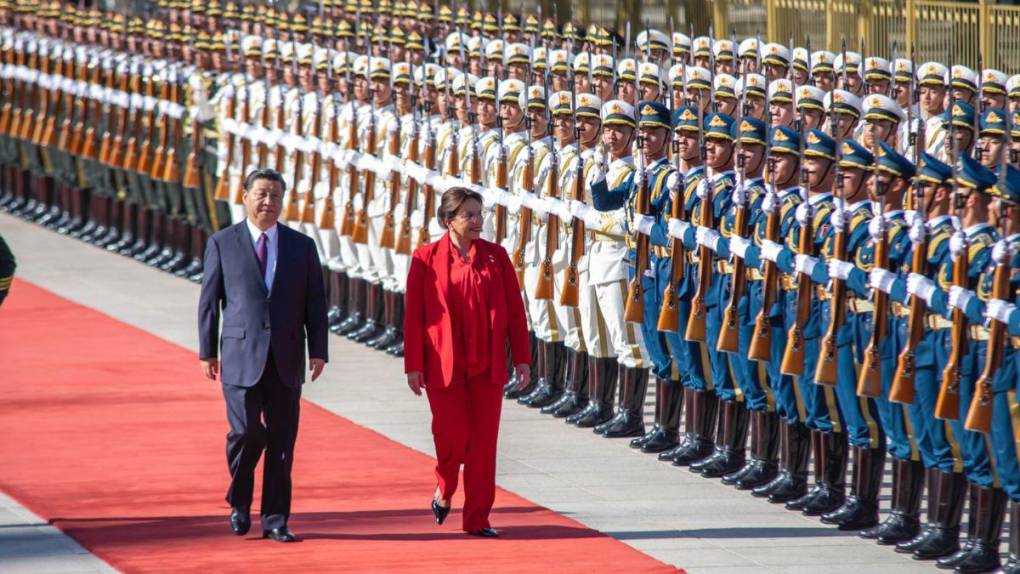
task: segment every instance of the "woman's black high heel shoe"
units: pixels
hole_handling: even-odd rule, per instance
[[[444,507],[439,505],[438,501],[433,499],[431,507],[433,514],[438,525],[442,525],[445,520],[451,509],[451,506]]]
[[[499,538],[499,533],[495,529],[489,528],[484,528],[474,531],[468,532],[469,535],[486,538]]]

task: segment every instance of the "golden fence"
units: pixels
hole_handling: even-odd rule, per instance
[[[1020,6],[999,5],[993,0],[956,1],[944,0],[668,0],[657,2],[634,0],[575,0],[570,7],[575,15],[586,21],[595,21],[622,31],[624,22],[630,20],[637,31],[646,24],[668,31],[669,17],[673,17],[677,30],[686,31],[692,25],[696,34],[706,34],[711,25],[717,37],[728,37],[733,29],[739,39],[760,35],[762,40],[804,46],[810,41],[812,49],[840,50],[842,38],[846,39],[848,50],[861,51],[865,54],[892,58],[894,45],[898,57],[909,57],[910,47],[915,46],[917,63],[934,60],[948,63],[951,51],[955,62],[977,69],[979,53],[984,67],[993,67],[1009,74],[1020,73]]]

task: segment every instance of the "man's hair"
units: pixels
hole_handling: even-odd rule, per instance
[[[266,168],[259,169],[255,169],[247,175],[244,181],[244,187],[245,191],[250,190],[256,181],[261,179],[268,180],[278,183],[281,187],[281,191],[286,191],[286,183],[282,175],[274,169]]]

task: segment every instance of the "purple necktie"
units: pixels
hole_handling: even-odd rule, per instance
[[[268,237],[266,233],[262,233],[257,241],[256,250],[256,254],[259,266],[261,276],[265,281],[268,253]]]

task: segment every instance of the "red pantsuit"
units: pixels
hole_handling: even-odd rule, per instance
[[[432,427],[437,459],[436,474],[442,498],[450,500],[457,487],[459,467],[464,464],[466,502],[463,517],[463,529],[468,532],[490,527],[488,517],[494,498],[496,449],[503,387],[506,383],[506,345],[509,341],[514,364],[527,364],[530,360],[526,319],[515,272],[506,252],[500,246],[481,240],[472,243],[468,262],[463,261],[446,235],[438,241],[418,249],[413,256],[407,284],[405,330],[405,372],[421,372],[433,415]]]

